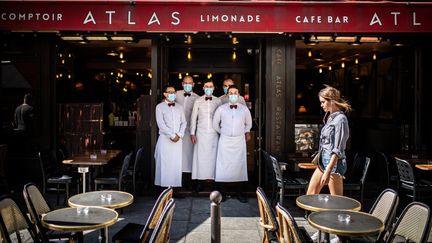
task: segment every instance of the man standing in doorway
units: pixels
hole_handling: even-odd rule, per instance
[[[225,104],[229,102],[228,88],[233,85],[234,85],[234,81],[230,78],[228,78],[223,81],[223,85],[224,95],[223,95],[219,97],[221,100],[222,104]],[[243,97],[241,96],[239,96],[238,103],[242,104],[246,106],[247,106],[245,101]]]
[[[192,169],[192,180],[213,180],[215,179],[216,159],[217,148],[219,136],[215,129],[213,127],[213,116],[216,110],[221,104],[220,99],[214,96],[213,97],[214,85],[213,81],[209,80],[204,82],[203,90],[205,94],[196,100],[193,109],[191,117],[191,138],[194,145],[194,149]],[[202,187],[201,182],[197,181],[196,190],[198,193]]]
[[[168,86],[164,91],[165,100],[164,100],[156,106],[156,120],[159,130],[159,135],[155,150],[156,169],[155,170],[155,185],[163,187],[182,187],[182,159],[180,155],[182,154],[182,143],[186,126],[186,120],[184,115],[182,106],[175,102],[176,98],[175,90],[173,86]]]
[[[185,76],[182,82],[183,90],[176,91],[177,98],[177,102],[182,105],[187,124],[185,132],[185,138],[183,141],[182,166],[183,178],[183,184],[187,187],[191,188],[191,180],[192,164],[193,150],[194,146],[192,143],[190,136],[190,119],[193,107],[195,100],[200,97],[193,92],[194,82],[192,76]]]
[[[33,111],[34,109],[32,105],[31,107],[32,98],[31,94],[25,94],[24,97],[23,104],[19,105],[15,110],[14,121],[15,127],[15,131],[23,132],[28,132],[32,130],[33,116],[34,116]]]
[[[233,85],[228,88],[229,103],[223,104],[219,106],[214,115],[213,122],[213,127],[220,135],[217,152],[215,182],[240,182],[242,185],[235,185],[237,190],[237,194],[239,201],[244,203],[248,201],[241,192],[245,189],[245,184],[248,180],[247,169],[247,159],[246,142],[250,140],[250,130],[252,126],[252,121],[251,114],[248,108],[239,102],[239,90],[237,86]]]

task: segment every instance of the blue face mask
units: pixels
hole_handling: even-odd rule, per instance
[[[229,95],[229,99],[230,103],[234,104],[237,103],[238,99],[238,95]]]
[[[228,90],[228,87],[224,86],[223,88],[224,94],[227,94]]]
[[[192,90],[192,84],[184,84],[183,87],[184,91],[187,92],[191,92]]]
[[[213,88],[205,88],[204,91],[207,96],[208,96],[212,95],[213,91]]]
[[[176,94],[168,94],[168,95],[167,99],[172,102],[174,102],[176,98]]]

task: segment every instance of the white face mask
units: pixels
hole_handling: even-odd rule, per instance
[[[192,86],[193,88],[192,84],[184,84],[183,87],[185,92],[191,92],[192,90]]]
[[[174,102],[176,98],[176,94],[174,93],[172,94],[168,94],[168,95],[167,99],[172,102]]]
[[[237,103],[238,99],[238,95],[229,95],[229,99],[230,103],[234,104]]]

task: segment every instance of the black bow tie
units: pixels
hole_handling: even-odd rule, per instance
[[[190,96],[191,96],[191,93],[184,93],[184,95],[185,97]]]
[[[205,97],[206,102],[208,100],[212,100],[212,97]]]
[[[168,103],[169,108],[170,107],[173,106],[174,108],[175,104],[176,103]]]
[[[234,109],[233,108],[237,109],[237,105],[230,105],[230,109]]]

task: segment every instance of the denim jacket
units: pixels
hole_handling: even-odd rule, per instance
[[[349,137],[349,131],[348,120],[345,114],[341,111],[337,111],[329,115],[327,120],[321,131],[320,138],[320,152],[322,153],[324,152],[328,154],[332,154],[332,153],[336,154],[340,161],[345,161],[345,150],[347,141]]]

